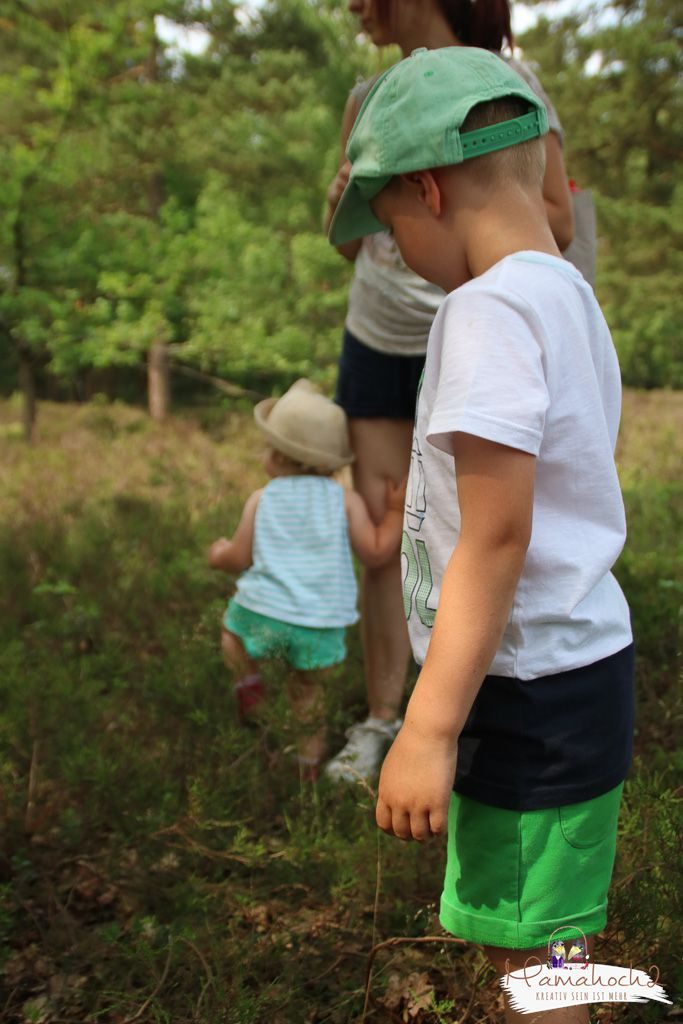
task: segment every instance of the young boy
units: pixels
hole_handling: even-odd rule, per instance
[[[633,651],[628,606],[610,570],[624,545],[625,519],[613,455],[620,413],[620,375],[610,334],[590,287],[572,265],[561,259],[548,225],[542,201],[544,107],[522,80],[491,52],[458,47],[414,53],[382,76],[366,99],[348,143],[351,177],[329,232],[334,245],[389,227],[408,266],[449,292],[433,322],[417,411],[403,532],[404,602],[415,657],[422,666],[403,724],[382,768],[376,814],[379,827],[401,838],[422,840],[448,829],[448,857],[440,920],[455,935],[482,944],[501,976],[535,952],[545,962],[549,937],[561,925],[593,935],[605,925],[621,789],[630,762],[633,707]],[[545,1024],[589,1021],[587,1007],[556,1008],[541,1015]],[[506,1006],[506,1021],[532,1020]]]
[[[218,539],[209,550],[209,566],[229,572],[243,572],[223,619],[222,648],[225,662],[236,674],[235,691],[242,718],[246,718],[265,697],[259,663],[265,658],[280,657],[290,666],[287,683],[291,707],[300,726],[298,760],[302,781],[314,781],[325,749],[325,732],[322,720],[323,689],[327,670],[345,659],[345,627],[357,620],[357,591],[351,548],[365,565],[379,565],[396,554],[400,544],[405,487],[387,482],[387,514],[380,525],[373,524],[361,495],[344,489],[331,475],[352,461],[344,410],[319,393],[308,380],[298,380],[280,400],[268,399],[255,406],[255,419],[268,444],[265,467],[271,481],[248,498],[233,540]]]

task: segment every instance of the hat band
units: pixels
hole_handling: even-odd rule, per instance
[[[541,136],[548,131],[547,114],[537,109],[519,117],[494,124],[488,127],[464,133],[460,137],[462,148],[463,160],[483,155]]]

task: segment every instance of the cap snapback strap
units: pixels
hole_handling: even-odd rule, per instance
[[[538,137],[548,132],[547,114],[545,110],[535,109],[527,114],[480,129],[461,134],[460,139],[462,145],[463,159],[468,159],[502,149],[518,143]]]

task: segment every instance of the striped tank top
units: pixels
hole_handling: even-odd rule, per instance
[[[357,622],[357,586],[353,566],[343,488],[329,477],[309,476],[276,477],[266,485],[257,506],[254,531],[252,565],[237,581],[236,603],[252,611],[286,622],[315,628],[338,628]]]

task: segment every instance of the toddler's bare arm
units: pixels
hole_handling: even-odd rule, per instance
[[[397,554],[401,541],[406,485],[405,479],[398,486],[387,478],[386,485],[386,513],[381,523],[376,525],[371,518],[364,500],[356,491],[349,491],[346,495],[346,509],[352,548],[362,563],[371,568],[383,565]]]
[[[208,563],[210,568],[230,572],[240,572],[252,565],[252,550],[256,509],[263,489],[259,489],[250,496],[245,504],[239,524],[232,539],[221,538],[212,544],[208,554]]]
[[[384,763],[380,780],[376,819],[381,828],[402,838],[424,839],[445,829],[448,805],[456,768],[458,737],[498,647],[507,622],[530,539],[535,475],[535,458],[529,454],[467,434],[453,435],[458,498],[461,515],[461,533],[443,577],[434,627],[425,662],[408,705],[404,724]]]

